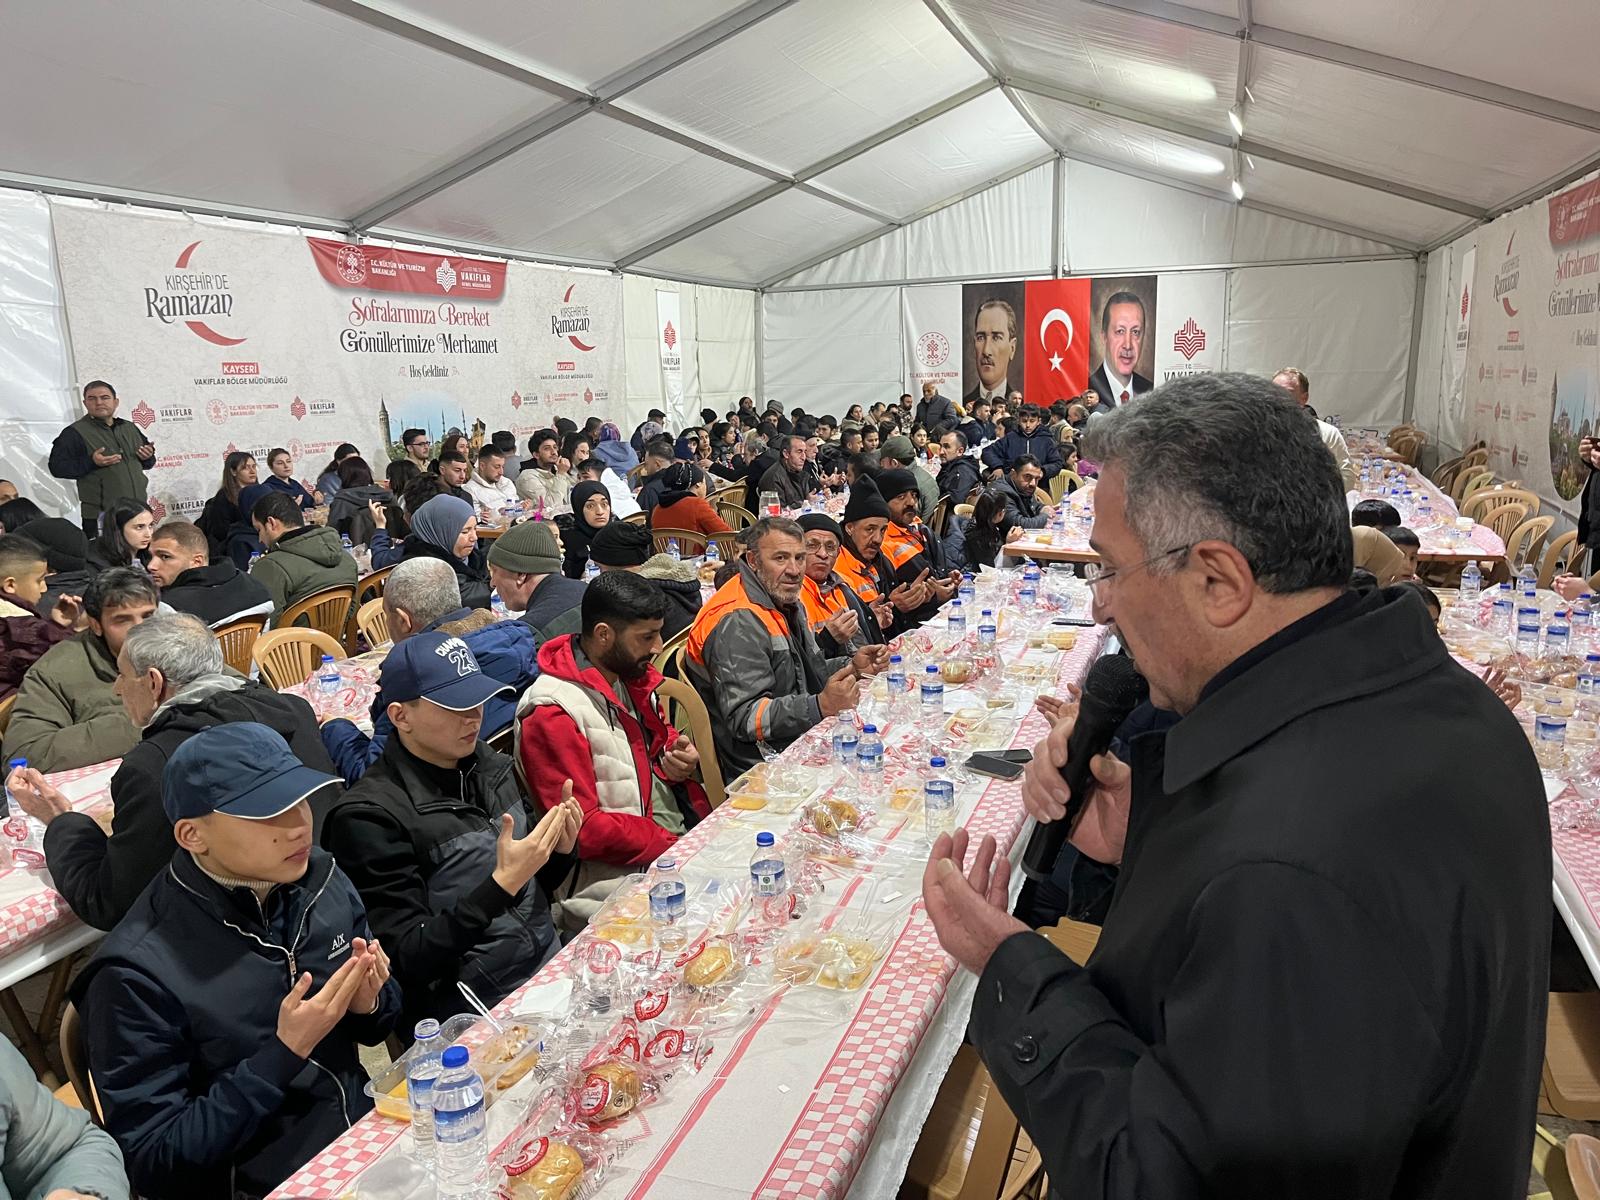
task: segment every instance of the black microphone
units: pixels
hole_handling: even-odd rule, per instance
[[[1039,881],[1047,880],[1094,783],[1089,760],[1107,750],[1115,731],[1148,695],[1148,684],[1131,659],[1120,654],[1099,658],[1091,668],[1084,683],[1076,722],[1068,741],[1068,762],[1060,771],[1072,792],[1063,818],[1036,827],[1023,857],[1022,870],[1029,879]]]

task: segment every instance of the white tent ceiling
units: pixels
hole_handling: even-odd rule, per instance
[[[1587,63],[1595,0],[1551,0],[1520,8],[1481,0],[1347,0],[1339,6],[1300,0],[737,0],[210,0],[55,0],[0,9],[0,104],[14,116],[0,132],[0,183],[323,225],[363,235],[450,243],[508,255],[746,286],[764,286],[1057,156],[1172,184],[1265,211],[1411,250],[1441,242],[1472,223],[1534,197],[1600,162],[1600,82]]]

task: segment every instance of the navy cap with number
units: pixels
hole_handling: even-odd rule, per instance
[[[440,633],[424,633],[406,639],[395,646],[383,661],[380,678],[382,693],[386,701],[403,703],[423,699],[449,710],[463,711],[480,706],[499,693],[511,690],[510,686],[484,674],[471,650],[461,638]]]

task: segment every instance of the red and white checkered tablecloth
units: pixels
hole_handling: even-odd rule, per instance
[[[858,916],[872,902],[892,925],[888,953],[867,986],[853,995],[801,988],[784,991],[726,1046],[719,1045],[705,1071],[679,1078],[648,1111],[648,1122],[605,1179],[594,1200],[669,1200],[738,1195],[819,1200],[844,1197],[872,1144],[881,1117],[938,1012],[957,968],[940,947],[919,900],[922,863],[914,854],[894,862],[880,861],[837,892],[836,911]],[[364,1170],[407,1144],[404,1125],[371,1114],[273,1193],[273,1200],[344,1196]],[[974,780],[958,796],[969,831],[995,835],[1002,853],[1012,853],[1026,821],[1018,782]],[[758,828],[773,827],[773,816],[723,806],[677,843],[678,859],[692,873],[696,856],[708,847],[744,844]],[[1059,664],[1054,692],[1062,695],[1067,682],[1079,683],[1105,646],[1106,629],[1085,630]],[[517,1012],[529,991],[570,975],[575,959],[569,949],[498,1007],[500,1013]],[[1046,732],[1044,717],[1031,709],[1011,744],[1031,745]],[[491,1136],[503,1136],[494,1128],[497,1110],[491,1110]]]
[[[0,870],[0,960],[43,936],[77,922],[66,902],[55,890],[48,872],[42,869],[28,869],[18,865]],[[62,790],[76,810],[88,811],[109,803],[109,781],[120,764],[118,760],[46,775],[46,779]]]

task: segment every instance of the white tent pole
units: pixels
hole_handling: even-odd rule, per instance
[[[765,401],[765,380],[764,313],[765,293],[758,289],[755,294],[754,317],[754,339],[755,373],[753,399],[757,399],[757,409],[764,409]]]
[[[1416,388],[1419,369],[1419,355],[1424,318],[1424,309],[1428,256],[1420,253],[1417,258],[1409,350],[1402,413],[1402,421],[1410,422],[1415,414]]]
[[[1058,154],[1055,158],[1052,169],[1052,262],[1053,276],[1058,279],[1064,276],[1066,267],[1065,250],[1065,222],[1066,158]]]

